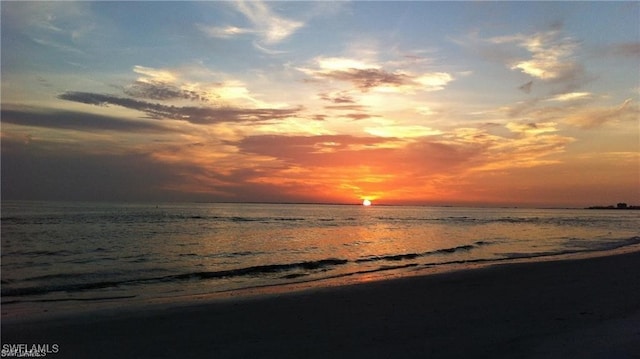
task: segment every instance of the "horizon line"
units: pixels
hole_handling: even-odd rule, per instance
[[[0,199],[0,204],[7,202],[83,202],[95,203],[152,204],[172,203],[173,204],[183,203],[206,204],[258,204],[281,205],[320,205],[363,206],[362,202],[316,202],[294,201],[205,201],[183,200],[127,200],[115,199],[111,200],[103,199],[98,200],[92,199]],[[379,203],[372,201],[371,207],[431,207],[454,208],[488,208],[517,209],[521,208],[536,209],[617,209],[615,205],[599,205],[577,206],[555,205],[538,205],[522,203],[523,204],[491,204],[487,203],[481,204],[432,204],[424,203],[420,204],[416,203]],[[640,206],[634,205],[627,205],[632,208]]]

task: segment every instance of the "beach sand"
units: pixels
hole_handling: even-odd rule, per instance
[[[28,321],[14,319],[2,321],[2,344],[58,344],[59,353],[46,355],[53,358],[410,358],[640,358],[640,252],[634,252],[583,259],[503,264],[477,269],[372,282],[346,286],[232,299],[215,300],[200,304],[152,306],[143,310],[117,310]]]

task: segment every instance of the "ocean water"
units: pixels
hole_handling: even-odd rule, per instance
[[[349,280],[386,274],[403,275],[427,268],[441,268],[468,263],[505,261],[516,258],[539,257],[576,252],[605,250],[640,243],[640,211],[623,210],[516,209],[436,207],[276,204],[147,204],[32,202],[4,202],[1,207],[1,294],[3,314],[57,304],[72,306],[78,303],[107,302],[125,305],[130,301],[181,298],[204,294],[227,293],[250,288],[272,288],[294,283],[322,286],[329,280],[342,279]]]

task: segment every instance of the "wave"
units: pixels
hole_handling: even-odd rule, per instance
[[[196,272],[184,274],[167,276],[160,279],[162,280],[183,279],[204,279],[223,278],[271,273],[287,271],[295,269],[316,270],[331,266],[342,265],[348,263],[349,261],[345,259],[322,259],[324,260],[302,262],[289,264],[279,264],[256,266],[221,271],[203,272]]]
[[[103,282],[82,283],[76,284],[66,284],[55,286],[36,286],[32,287],[10,288],[3,287],[0,295],[3,297],[24,296],[41,295],[56,292],[76,292],[88,290],[103,289],[103,288],[116,287],[122,284],[130,283],[132,281],[107,281]]]
[[[409,260],[430,255],[441,254],[449,254],[461,251],[468,251],[478,246],[489,244],[489,242],[478,241],[474,244],[440,249],[433,251],[421,253],[413,253],[371,257],[352,260],[336,258],[332,258],[281,264],[275,264],[252,266],[240,268],[216,271],[203,271],[142,278],[131,278],[112,280],[95,281],[96,277],[109,278],[103,273],[65,273],[53,274],[23,279],[20,283],[37,282],[45,282],[49,284],[24,287],[11,287],[4,285],[1,290],[0,295],[11,297],[42,295],[54,292],[77,292],[117,287],[127,285],[139,285],[164,282],[176,282],[194,280],[205,280],[266,275],[278,273],[285,273],[279,278],[284,279],[292,279],[307,276],[312,272],[323,271],[328,271],[335,267],[351,263],[357,264],[366,262],[385,261],[397,261]],[[239,256],[251,255],[252,252],[236,252],[226,255]],[[63,281],[59,284],[50,284],[56,281]],[[387,270],[387,266],[382,269]]]
[[[41,295],[56,292],[76,292],[116,287],[124,285],[143,284],[157,282],[170,282],[175,281],[216,279],[247,276],[252,276],[290,271],[300,269],[309,271],[318,270],[328,270],[328,268],[349,263],[347,259],[330,258],[314,261],[308,261],[286,264],[279,264],[256,266],[219,271],[213,271],[195,272],[155,277],[93,282],[81,283],[69,283],[65,284],[12,288],[2,287],[0,295],[5,297]],[[61,278],[63,279],[80,277],[83,275],[68,273],[62,273],[62,274],[50,275],[32,278],[24,281],[49,280]]]
[[[640,236],[635,236],[630,238],[624,239],[611,243],[602,243],[598,242],[592,243],[588,243],[585,245],[583,241],[574,245],[570,245],[569,249],[565,249],[553,251],[548,251],[532,253],[502,253],[505,259],[535,258],[542,257],[561,255],[581,253],[609,251],[629,246],[640,244]]]
[[[26,251],[22,251],[19,250],[15,251],[2,253],[4,257],[5,255],[20,256],[36,257],[45,256],[58,256],[62,257],[75,255],[83,253],[78,251],[60,250],[54,251],[42,250]]]
[[[0,304],[4,305],[22,303],[28,302],[35,303],[59,302],[78,301],[86,302],[89,301],[100,301],[109,300],[128,299],[135,298],[135,295],[128,295],[124,296],[105,296],[101,297],[79,298],[68,298],[46,299],[42,299],[20,300],[16,300],[2,301]]]
[[[460,263],[487,262],[498,262],[522,257],[532,258],[562,254],[608,250],[640,243],[640,235],[624,239],[619,239],[614,242],[588,247],[578,247],[551,252],[533,253],[501,253],[498,258],[460,258],[448,255],[471,251],[479,247],[493,244],[493,242],[481,240],[471,244],[433,250],[425,252],[395,254],[364,257],[355,259],[327,258],[318,260],[262,265],[215,271],[198,271],[174,274],[160,273],[147,273],[147,277],[142,277],[136,272],[136,277],[114,278],[119,273],[83,273],[79,274],[69,273],[52,274],[19,280],[3,278],[0,294],[3,297],[12,297],[5,304],[12,303],[18,297],[38,296],[56,292],[73,293],[119,287],[164,283],[178,283],[182,282],[244,277],[253,277],[265,275],[272,279],[294,279],[304,277],[310,281],[389,270],[419,266],[423,267],[438,266]],[[412,261],[419,258],[438,255],[451,258],[451,261],[427,263],[423,261],[417,263]],[[333,268],[351,264],[347,271],[330,272]],[[234,255],[245,255],[251,252],[238,252]],[[367,268],[378,263],[378,268]],[[326,272],[320,276],[312,275]]]
[[[19,222],[24,221],[27,219],[23,217],[11,216],[7,216],[5,217],[0,217],[0,222]]]
[[[80,223],[85,224],[93,224],[112,223],[116,224],[149,223],[163,223],[193,221],[226,222],[270,222],[293,221],[307,221],[309,218],[299,217],[246,216],[196,214],[198,213],[176,213],[149,211],[139,211],[141,212],[123,213],[102,212],[90,213],[44,214],[37,214],[26,216],[5,216],[1,218],[2,225],[14,224],[31,225],[36,224],[43,225],[74,224]]]
[[[354,261],[357,263],[369,262],[382,261],[394,261],[409,260],[432,255],[443,254],[449,254],[461,251],[469,251],[479,246],[486,245],[490,244],[490,242],[484,241],[479,241],[471,245],[466,245],[449,248],[440,249],[432,251],[416,253],[410,253],[393,255],[379,256],[375,256],[357,259]]]
[[[615,221],[620,221],[620,223],[627,223],[626,219],[607,218],[605,219],[588,216],[581,217],[537,216],[513,216],[491,217],[452,216],[442,217],[425,217],[405,216],[401,217],[387,216],[377,216],[375,219],[386,222],[422,222],[438,224],[457,225],[475,225],[504,224],[522,224],[545,225],[570,226],[587,226],[591,227],[604,220],[608,223]]]

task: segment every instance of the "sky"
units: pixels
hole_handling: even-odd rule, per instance
[[[640,2],[434,2],[338,1],[304,2],[245,1],[231,2],[1,2],[1,83],[2,199],[41,200],[278,202],[349,203],[399,204],[578,207],[619,203],[640,204]]]

